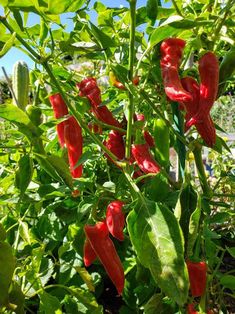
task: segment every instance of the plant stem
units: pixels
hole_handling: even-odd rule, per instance
[[[202,189],[205,194],[205,196],[211,198],[212,196],[212,191],[209,186],[207,180],[203,163],[202,156],[202,149],[201,145],[197,143],[194,148],[193,152],[196,165],[200,182]]]
[[[173,5],[175,9],[178,14],[179,15],[183,17],[183,15],[181,11],[179,9],[177,4],[175,0],[172,0]]]
[[[130,0],[130,24],[131,22],[130,29],[130,37],[129,58],[129,71],[128,75],[131,83],[133,76],[133,71],[135,52],[135,35],[136,15],[136,0]],[[129,100],[129,102],[127,110],[127,121],[127,130],[126,139],[125,156],[128,161],[130,159],[131,151],[131,147],[132,127],[133,122],[134,106],[134,98],[132,94],[133,93],[128,92]]]

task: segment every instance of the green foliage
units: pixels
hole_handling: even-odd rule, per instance
[[[134,313],[185,313],[187,304],[193,302],[189,295],[189,285],[185,260],[189,257],[204,259],[208,265],[207,296],[200,299],[200,306],[205,313],[209,306],[222,313],[234,312],[229,299],[234,290],[234,276],[229,264],[234,255],[234,189],[235,185],[234,162],[231,153],[232,145],[219,135],[221,129],[233,132],[234,102],[234,87],[231,54],[234,44],[234,10],[233,1],[218,2],[200,1],[174,1],[171,7],[166,7],[164,2],[149,0],[143,6],[131,11],[129,7],[108,7],[100,1],[96,1],[92,9],[90,1],[53,0],[0,0],[0,4],[5,11],[7,17],[0,17],[0,57],[4,56],[13,46],[26,52],[36,64],[30,71],[29,97],[24,96],[28,105],[25,112],[13,104],[6,81],[1,81],[0,130],[0,292],[0,310],[4,313],[101,313],[105,312]],[[212,165],[213,177],[206,177],[206,173],[196,167],[197,162],[189,154],[203,144],[194,127],[185,134],[184,129],[185,112],[178,110],[178,103],[170,103],[165,94],[160,69],[160,43],[168,37],[178,37],[185,40],[186,44],[179,73],[180,77],[193,76],[199,81],[199,75],[196,64],[201,55],[208,50],[214,50],[220,61],[220,87],[219,96],[210,113],[217,127],[217,142],[213,149],[206,147],[207,159]],[[163,168],[161,173],[144,175],[135,179],[133,173],[139,169],[137,164],[124,160],[117,166],[108,159],[100,144],[106,140],[111,128],[94,118],[89,100],[80,96],[75,84],[86,77],[95,77],[101,90],[102,104],[107,106],[118,120],[125,132],[123,137],[128,148],[128,137],[133,141],[138,123],[131,124],[130,114],[143,113],[146,120],[145,127],[155,137],[156,145],[151,152]],[[104,220],[107,205],[116,198],[125,202],[124,211],[126,216],[125,239],[122,243],[112,238],[125,271],[125,286],[122,296],[118,296],[98,259],[86,270],[83,263],[84,225]],[[68,117],[55,120],[49,98],[49,84],[52,92],[64,93],[70,116],[74,115],[83,128],[83,153],[78,163],[83,165],[83,177],[76,179],[71,178],[68,162],[67,148],[61,149],[56,136],[56,126]],[[126,89],[118,89],[111,85],[107,78],[111,70]],[[89,122],[101,124],[103,134],[91,134],[86,126]],[[61,15],[65,13],[72,23],[61,25]],[[29,24],[34,13],[40,20],[40,24]],[[139,85],[132,84],[132,78],[137,74],[140,79]],[[155,126],[160,117],[162,122],[162,128]],[[202,165],[200,148],[197,157]],[[212,192],[205,195],[205,186]],[[93,20],[93,13],[97,13],[97,21]],[[132,8],[135,1],[127,1]]]

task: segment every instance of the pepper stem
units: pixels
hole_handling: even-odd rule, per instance
[[[202,158],[202,148],[200,144],[198,143],[196,143],[193,152],[196,165],[201,186],[204,193],[206,197],[211,198],[212,196],[212,191],[208,184]]]
[[[130,0],[130,37],[129,58],[129,80],[132,81],[133,75],[134,58],[135,54],[135,45],[134,47],[135,41],[135,36],[136,16],[136,0]],[[127,125],[127,132],[126,139],[125,156],[128,161],[130,159],[131,151],[131,144],[132,128],[133,124],[134,104],[134,98],[131,92],[128,93],[129,99],[129,103],[127,109],[127,114],[128,118]]]

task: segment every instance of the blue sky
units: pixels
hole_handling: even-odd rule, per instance
[[[12,66],[15,62],[19,60],[23,60],[32,68],[33,64],[31,60],[28,56],[18,49],[14,48],[12,48],[4,57],[0,59],[0,78],[2,75],[1,71],[1,67],[5,68],[8,74],[11,74],[12,70]],[[101,2],[105,5],[111,7],[118,7],[122,5],[124,6],[128,6],[128,2],[124,0],[103,0],[99,1]],[[66,24],[68,25],[68,29],[72,29],[72,22],[68,18],[72,15],[70,14],[62,14],[61,17],[62,24]],[[31,14],[29,17],[29,25],[33,25],[37,23],[39,23],[39,18],[36,14]],[[140,7],[146,5],[146,0],[137,0],[137,7]],[[96,16],[95,12],[93,13],[92,13],[90,17],[92,22],[96,23]],[[3,9],[0,5],[0,14],[3,15],[4,13]],[[92,0],[91,3],[92,7],[96,1],[97,0]]]

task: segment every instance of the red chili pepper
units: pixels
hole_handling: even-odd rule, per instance
[[[131,150],[132,154],[141,170],[145,173],[147,174],[150,173],[156,173],[160,172],[160,167],[154,159],[149,149],[149,145],[146,143],[144,144],[133,144]]]
[[[123,267],[121,263],[120,259],[116,251],[116,249],[112,241],[109,237],[109,232],[107,226],[105,222],[99,222],[93,226],[89,225],[85,225],[84,229],[86,236],[90,243],[93,249],[100,261],[103,265],[108,275],[114,284],[119,294],[121,294],[124,288],[124,284],[125,278]]]
[[[198,297],[203,295],[205,291],[206,287],[206,282],[207,266],[206,262],[203,261],[199,262],[193,262],[188,260],[186,263],[187,265],[189,277],[191,294],[192,294],[193,297]]]
[[[78,161],[82,154],[83,139],[82,136],[82,130],[76,119],[72,116],[66,121],[66,123],[64,131],[64,137],[65,141],[68,151],[68,155],[70,167],[71,175],[72,173],[73,178],[77,178],[81,177],[82,173],[82,165],[80,165],[75,168],[76,165]]]
[[[125,147],[122,134],[120,132],[113,130],[111,131],[110,132],[107,141],[104,141],[104,145],[120,160],[124,159],[125,157]],[[107,158],[109,158],[108,155]]]
[[[123,231],[125,223],[125,218],[122,208],[124,204],[122,201],[118,200],[112,202],[107,206],[106,217],[106,223],[109,231],[112,235],[114,237],[121,241],[125,240],[124,239],[124,235]]]
[[[195,310],[195,305],[193,304],[188,304],[187,309],[187,313],[190,314],[198,314],[198,311]]]
[[[185,133],[189,128],[188,123],[192,117],[196,115],[199,109],[199,105],[200,95],[199,86],[195,79],[194,79],[190,77],[186,77],[181,80],[183,86],[192,96],[192,101],[185,102],[183,103],[185,107],[186,111],[185,120],[186,120],[185,125]],[[201,136],[208,146],[212,147],[215,144],[216,140],[216,133],[214,125],[209,113],[205,114],[201,116],[200,120],[196,122],[195,126],[196,126],[198,132]]]
[[[203,117],[202,118],[199,123],[198,123],[195,125],[198,132],[201,136],[202,138],[209,147],[213,147],[215,145],[216,141],[216,130],[213,122],[210,115],[208,114],[207,116]]]
[[[54,117],[57,119],[62,118],[67,115],[68,115],[68,109],[62,97],[59,93],[57,93],[50,96],[49,95],[49,100],[52,106],[54,113]],[[65,121],[63,121],[56,125],[58,139],[61,147],[63,148],[65,143],[64,136]]]
[[[88,267],[95,261],[96,257],[97,257],[95,252],[92,247],[88,239],[86,239],[84,243],[83,254],[84,252],[83,259],[84,263],[86,267]]]
[[[187,124],[188,124],[189,128],[192,124],[193,125],[202,120],[205,115],[208,115],[216,99],[218,91],[219,75],[219,65],[218,60],[216,56],[213,52],[208,52],[202,56],[199,61],[200,85],[200,97],[198,111],[190,120]]]
[[[163,81],[166,94],[170,100],[175,101],[181,101],[179,102],[190,101],[193,97],[184,89],[182,85],[179,77],[178,70],[180,63],[184,47],[185,47],[185,41],[181,39],[175,38],[170,38],[163,41],[160,48],[161,52],[161,59],[160,63]]]
[[[75,85],[79,88],[80,92],[80,96],[84,96],[87,97],[90,102],[92,111],[97,118],[98,119],[103,122],[107,124],[116,126],[121,128],[121,124],[114,118],[112,112],[104,105],[101,106],[101,93],[95,78],[87,78]]]

